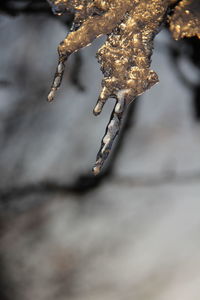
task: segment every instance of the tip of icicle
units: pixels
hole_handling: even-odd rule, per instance
[[[96,176],[100,173],[101,169],[102,168],[98,165],[95,165],[92,170],[92,173]]]
[[[54,100],[55,94],[55,90],[51,90],[47,97],[47,101],[50,102],[52,102]]]

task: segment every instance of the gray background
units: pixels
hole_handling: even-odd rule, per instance
[[[45,101],[56,65],[57,58],[56,47],[68,31],[56,18],[41,16],[0,17],[0,79],[3,83],[0,89],[0,160],[1,234],[0,261],[2,281],[0,287],[4,299],[37,300],[65,299],[74,300],[199,300],[200,294],[200,144],[200,125],[194,120],[191,104],[191,92],[179,79],[169,55],[167,46],[173,41],[165,30],[156,39],[152,67],[159,74],[160,83],[144,94],[138,101],[135,121],[123,140],[123,145],[113,167],[112,177],[105,177],[96,188],[88,188],[83,194],[72,188],[81,174],[89,174],[113,105],[113,99],[106,105],[102,115],[97,118],[92,115],[92,110],[98,96],[102,75],[95,57],[96,52],[104,39],[96,40],[93,45],[81,51],[83,63],[79,78],[85,89],[83,93],[69,82],[70,72],[74,64],[74,55],[69,60],[61,88],[54,103],[49,104]],[[181,67],[184,73],[195,82],[199,79],[198,70],[191,66],[187,59],[182,58]],[[44,182],[51,182],[50,187],[41,187]]]

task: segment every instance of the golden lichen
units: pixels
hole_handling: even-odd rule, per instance
[[[182,0],[175,8],[173,16],[170,19],[170,29],[175,40],[176,39],[177,40],[184,37],[189,37],[196,36],[200,39],[200,1],[196,0]]]
[[[153,40],[161,25],[166,19],[169,7],[173,4],[175,6],[173,15],[169,17],[170,29],[174,38],[177,39],[184,37],[197,36],[200,38],[200,13],[198,0],[184,0],[180,1],[172,0],[53,0],[49,0],[55,12],[59,14],[69,11],[75,13],[72,29],[65,39],[61,42],[58,48],[59,60],[57,69],[48,99],[51,102],[54,98],[55,94],[61,83],[64,70],[64,63],[71,54],[80,49],[88,45],[96,38],[105,34],[108,36],[107,40],[97,53],[97,57],[104,75],[102,83],[102,90],[94,110],[95,115],[99,114],[108,98],[116,98],[116,103],[109,122],[98,153],[95,165],[93,169],[94,174],[98,174],[111,149],[114,140],[119,131],[123,115],[127,105],[146,90],[158,82],[158,76],[150,67],[153,44]]]

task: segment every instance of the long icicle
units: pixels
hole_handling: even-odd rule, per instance
[[[110,120],[106,128],[105,134],[102,139],[100,149],[97,155],[95,164],[92,170],[94,175],[98,175],[100,173],[101,169],[109,154],[111,150],[114,141],[118,134],[120,130],[124,114],[126,110],[128,104],[127,103],[125,93],[127,91],[119,91],[117,97],[117,101],[113,110],[111,116]]]

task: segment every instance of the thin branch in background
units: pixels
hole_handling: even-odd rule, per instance
[[[82,84],[80,80],[80,75],[82,67],[83,61],[82,57],[81,52],[76,52],[74,55],[74,62],[70,72],[69,80],[73,86],[74,85],[79,91],[85,91],[85,87]]]
[[[196,121],[200,122],[200,76],[198,81],[194,82],[187,77],[183,72],[180,67],[180,61],[182,56],[186,57],[188,60],[193,66],[193,67],[197,69],[199,74],[200,75],[200,55],[199,57],[200,49],[200,40],[195,37],[189,38],[191,39],[186,38],[178,42],[177,46],[177,42],[173,42],[170,46],[169,49],[172,65],[180,80],[191,92],[192,94],[192,101],[193,111],[194,117]]]
[[[29,14],[42,13],[46,13],[50,15],[52,15],[51,9],[50,8],[47,2],[43,0],[36,0],[32,1],[28,0],[14,0],[16,1],[10,0],[3,0],[5,1],[1,1],[0,8],[0,13],[4,13],[12,16],[16,16],[22,13]]]

